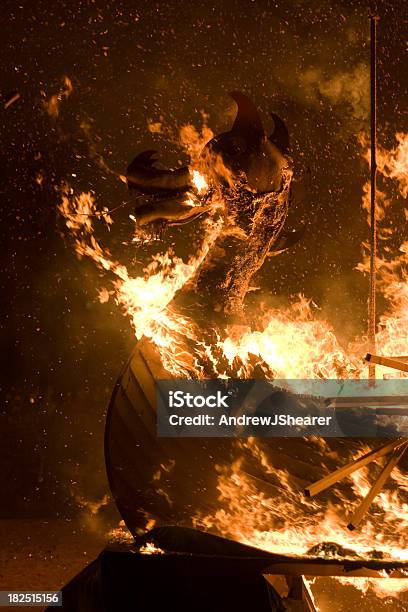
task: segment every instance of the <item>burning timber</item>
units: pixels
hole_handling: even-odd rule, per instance
[[[378,514],[368,518],[366,530],[351,533],[344,524],[343,507],[351,508],[359,501],[359,488],[368,486],[364,477],[350,470],[353,485],[326,491],[323,506],[304,496],[303,491],[336,467],[343,456],[343,462],[360,448],[359,441],[336,439],[326,440],[282,439],[236,440],[228,438],[158,438],[156,434],[156,380],[171,377],[164,368],[157,350],[146,338],[138,343],[116,386],[108,412],[105,442],[106,463],[110,486],[120,512],[133,535],[141,534],[148,524],[193,527],[272,551],[307,557],[319,550],[326,557],[328,543],[336,542],[336,556],[371,558],[405,558],[404,533],[395,530],[399,514],[404,515],[404,504],[392,507],[385,496],[383,500],[388,512],[389,527]],[[373,539],[372,532],[376,530],[377,520],[381,523],[382,540]],[[330,545],[331,556],[335,547]]]

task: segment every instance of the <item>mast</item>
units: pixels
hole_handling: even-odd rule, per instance
[[[376,353],[376,274],[377,270],[376,265],[377,240],[376,211],[376,174],[377,170],[376,157],[376,126],[377,86],[376,45],[378,16],[370,15],[370,167],[371,171],[370,184],[371,188],[370,193],[370,269],[368,311],[368,337],[369,351],[372,355]],[[369,364],[369,378],[375,379],[375,364]]]

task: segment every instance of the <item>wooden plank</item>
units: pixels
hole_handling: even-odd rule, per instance
[[[302,612],[317,612],[317,608],[315,607],[312,594],[304,576],[300,575],[289,576],[275,575],[263,575],[268,584],[270,584],[283,600],[283,603],[286,609],[291,609],[302,610]],[[299,607],[300,602],[302,602],[301,607]]]
[[[304,603],[307,612],[318,612],[318,608],[316,608],[314,601],[313,595],[309,586],[306,581],[304,576],[301,577],[302,583],[302,600]]]
[[[117,464],[118,458],[112,457],[113,443],[117,445],[114,447],[120,450],[122,461],[126,458],[127,470],[131,466],[138,469],[146,481],[147,474],[154,470],[156,464],[159,465],[159,454],[151,433],[137,414],[127,395],[121,387],[117,393],[115,399],[115,411],[112,416],[111,431],[114,435],[110,435],[109,446],[109,458],[112,468]]]
[[[153,441],[157,438],[156,429],[156,414],[155,405],[151,406],[149,399],[145,394],[142,387],[139,383],[139,380],[135,378],[133,371],[130,367],[129,370],[129,381],[125,391],[133,407],[133,410],[143,422],[145,427],[149,430]]]
[[[151,373],[151,375],[154,380],[163,379],[170,379],[174,378],[163,366],[160,356],[159,350],[146,338],[142,338],[138,345],[139,350],[145,362]]]
[[[393,470],[401,459],[407,448],[408,442],[406,442],[402,445],[395,449],[391,457],[382,470],[380,474],[374,483],[369,492],[354,513],[347,527],[350,531],[356,529],[369,507],[384,485]]]
[[[360,396],[362,397],[354,396],[349,397],[339,397],[331,399],[328,407],[337,408],[351,408],[361,406],[408,406],[408,396]]]
[[[357,459],[339,468],[325,477],[306,488],[304,492],[307,497],[313,496],[328,488],[340,480],[373,461],[375,459],[385,456],[396,448],[405,442],[401,439],[395,439],[380,447],[372,450],[368,453]]]
[[[384,578],[384,571],[387,572],[386,578],[400,579],[407,579],[406,568],[404,563],[387,564],[387,567],[375,567],[373,562],[360,559],[353,561],[330,561],[325,559],[320,561],[313,559],[291,560],[288,558],[287,562],[277,562],[272,564],[262,571],[263,575],[303,576],[310,577],[314,576],[361,577]]]
[[[408,364],[404,361],[393,358],[374,355],[368,352],[364,359],[364,360],[371,364],[376,364],[406,372],[408,372]]]
[[[140,350],[136,350],[130,364],[130,368],[143,393],[146,397],[150,405],[155,413],[156,407],[156,391],[155,380],[149,368],[146,363]]]

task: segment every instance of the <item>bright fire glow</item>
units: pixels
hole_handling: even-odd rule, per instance
[[[200,250],[185,262],[170,251],[154,257],[139,276],[132,276],[124,265],[114,260],[107,249],[103,249],[95,234],[94,217],[109,225],[112,221],[108,214],[98,213],[94,197],[91,193],[74,194],[70,188],[64,187],[59,208],[74,239],[78,257],[90,257],[105,273],[109,289],[104,288],[100,294],[102,302],[112,297],[129,318],[137,338],[145,335],[155,345],[168,372],[175,376],[203,376],[200,358],[210,360],[219,376],[226,376],[223,359],[235,370],[237,376],[250,377],[253,355],[263,360],[277,378],[365,378],[367,370],[362,361],[366,339],[364,334],[349,346],[342,346],[329,322],[320,319],[311,301],[301,296],[289,309],[274,309],[261,313],[259,329],[235,326],[213,330],[218,341],[209,346],[192,319],[182,315],[170,304],[177,291],[192,279],[223,229],[223,218],[212,215],[202,222],[203,238]],[[375,501],[376,513],[387,513],[390,529],[378,529],[376,517],[368,517],[363,530],[351,533],[346,528],[337,508],[326,502],[301,498],[300,487],[292,482],[287,472],[275,469],[259,443],[252,440],[236,443],[237,450],[236,459],[231,465],[218,465],[219,510],[213,515],[197,515],[194,519],[196,525],[245,543],[276,552],[304,555],[318,542],[335,542],[337,546],[365,556],[375,549],[395,558],[408,560],[406,537],[408,526],[408,505],[401,498],[399,492],[382,491]],[[380,258],[378,273],[380,289],[388,303],[387,311],[381,315],[377,337],[377,353],[391,356],[408,355],[408,281],[406,269],[408,248],[405,242],[395,259]],[[379,158],[379,171],[385,177],[396,181],[401,194],[406,198],[408,191],[408,135],[398,133],[396,147],[388,152],[382,149]],[[262,470],[280,480],[283,490],[267,492],[243,469],[244,455],[249,454],[258,461]],[[203,144],[194,129],[184,126],[182,140],[193,160]],[[355,495],[361,498],[368,490],[367,472],[361,471],[354,474],[350,482]],[[192,162],[192,173],[197,193],[201,195],[209,189],[203,173],[195,169]],[[341,513],[350,511],[353,505],[347,497],[340,497]],[[405,492],[408,486],[401,473],[396,471],[397,477]],[[308,440],[308,445],[319,445],[324,453],[325,441]],[[380,378],[391,371],[377,366],[376,373]],[[365,189],[363,207],[367,207],[369,192]],[[363,273],[367,270],[366,261],[358,267]],[[382,588],[388,588],[384,581]]]
[[[200,195],[204,193],[208,190],[208,185],[206,180],[204,176],[197,170],[193,170],[192,174],[193,176],[193,182],[197,191]]]

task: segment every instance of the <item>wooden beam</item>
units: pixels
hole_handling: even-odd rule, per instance
[[[350,530],[354,530],[358,526],[369,507],[382,488],[391,473],[401,459],[407,448],[408,442],[407,442],[395,449],[391,457],[382,470],[380,474],[374,483],[369,492],[354,513],[347,527]]]
[[[377,38],[377,16],[371,14],[370,19],[370,275],[368,309],[368,334],[369,350],[375,352],[376,348],[376,307],[377,263],[376,259],[377,251],[377,222],[376,199],[376,182],[377,166],[376,159],[377,137],[376,121],[377,107],[377,60],[376,56]],[[370,362],[368,370],[369,379],[375,380],[375,367],[374,362]]]
[[[380,356],[372,354],[368,352],[364,360],[371,364],[376,364],[406,372],[408,372],[408,363],[397,358],[393,358]]]
[[[407,570],[406,563],[402,562],[383,562],[378,563],[374,561],[361,559],[355,560],[336,560],[320,559],[320,560],[304,558],[298,561],[293,559],[287,562],[277,562],[270,565],[262,571],[263,576],[269,581],[269,576],[274,575],[281,575],[286,577],[302,575],[308,577],[318,576],[354,577],[389,578],[396,579],[407,578]]]
[[[349,397],[338,397],[328,400],[331,402],[327,404],[327,408],[351,408],[361,406],[404,406],[408,405],[408,396],[351,396]]]
[[[318,608],[316,608],[314,600],[313,594],[304,576],[302,576],[302,600],[307,612],[318,612]]]
[[[339,468],[325,477],[306,488],[304,492],[307,497],[313,496],[321,492],[355,471],[363,467],[376,459],[384,456],[405,443],[401,438],[392,441],[376,449],[374,449],[361,457]]]
[[[295,609],[300,609],[296,603],[302,602],[302,612],[317,612],[317,610],[314,603],[313,596],[303,575],[294,575],[286,577],[290,590],[288,596],[283,601],[285,608],[290,610],[293,609],[293,605],[296,605]]]

